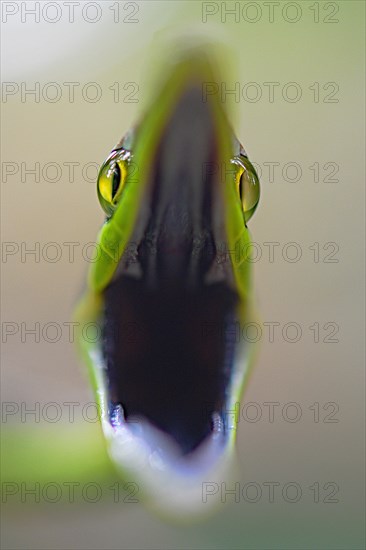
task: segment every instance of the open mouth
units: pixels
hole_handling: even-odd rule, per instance
[[[148,422],[174,441],[183,456],[196,449],[213,434],[226,431],[225,412],[233,369],[235,341],[228,336],[228,329],[236,320],[237,296],[229,257],[223,249],[225,241],[225,219],[219,185],[220,171],[213,170],[218,148],[213,119],[209,104],[202,101],[201,89],[193,86],[184,91],[159,141],[147,184],[146,196],[127,249],[131,252],[124,254],[111,282],[104,291],[103,336],[103,353],[108,383],[110,424],[115,427],[122,422]]]

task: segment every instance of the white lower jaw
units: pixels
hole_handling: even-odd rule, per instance
[[[233,419],[226,422],[226,432],[217,427],[196,450],[188,455],[182,456],[177,445],[163,432],[152,425],[146,420],[137,419],[136,423],[126,423],[121,415],[120,425],[116,427],[111,426],[108,409],[107,387],[102,355],[99,349],[96,347],[89,352],[94,368],[94,374],[97,387],[97,400],[100,406],[102,428],[107,442],[109,455],[125,481],[134,482],[138,487],[137,500],[146,502],[156,511],[167,517],[192,520],[196,517],[207,514],[220,504],[221,484],[235,478],[236,464],[235,449],[236,423]],[[239,399],[243,382],[248,369],[250,354],[241,347],[235,360],[236,367],[229,392],[230,398],[226,406],[227,411],[233,411]]]
[[[226,479],[233,453],[234,433],[214,432],[194,451],[188,455],[182,455],[178,446],[169,436],[155,427],[145,419],[140,418],[128,423],[124,422],[114,428],[106,418],[102,423],[105,436],[109,443],[109,453],[114,463],[126,480],[135,482],[138,486],[138,493],[157,510],[171,516],[192,515],[209,512],[216,500],[214,493],[216,488]]]

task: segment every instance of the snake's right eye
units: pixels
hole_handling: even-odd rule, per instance
[[[101,168],[98,175],[97,186],[99,201],[103,209],[108,216],[112,215],[117,206],[124,189],[126,183],[128,166],[131,158],[130,152],[123,149],[119,149],[112,152]]]
[[[257,207],[260,196],[260,185],[258,176],[253,166],[247,157],[242,154],[234,157],[231,162],[237,166],[236,183],[237,191],[241,202],[245,220],[246,223],[253,215]]]

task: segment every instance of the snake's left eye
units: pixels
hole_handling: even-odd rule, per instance
[[[116,208],[126,183],[128,166],[131,156],[129,152],[123,149],[119,150],[113,151],[101,168],[98,175],[97,186],[99,201],[103,209],[108,216],[111,216]]]
[[[231,162],[237,166],[236,183],[237,190],[243,209],[245,221],[246,223],[252,217],[257,207],[260,196],[260,186],[259,179],[255,170],[248,158],[242,155],[235,156]]]

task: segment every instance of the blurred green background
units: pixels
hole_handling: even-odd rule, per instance
[[[264,495],[254,504],[228,496],[228,505],[221,504],[216,515],[194,525],[174,525],[152,516],[142,505],[101,500],[96,503],[22,503],[14,499],[3,504],[2,548],[35,548],[123,548],[364,549],[364,387],[363,364],[364,342],[364,98],[364,1],[314,2],[149,2],[118,2],[78,3],[72,24],[64,2],[40,12],[40,22],[22,12],[22,4],[34,9],[34,2],[2,2],[2,63],[3,101],[1,115],[3,177],[1,223],[3,243],[14,243],[15,254],[2,256],[2,321],[26,325],[68,322],[84,282],[88,263],[80,252],[84,244],[93,242],[104,217],[96,198],[93,166],[84,174],[86,163],[100,163],[139,115],[148,94],[147,73],[154,73],[154,41],[161,32],[160,44],[183,31],[209,36],[223,42],[233,53],[226,61],[236,69],[224,84],[230,90],[239,82],[240,96],[224,95],[235,131],[261,173],[262,201],[249,227],[262,257],[253,263],[259,314],[263,322],[277,322],[273,343],[264,331],[259,356],[243,404],[255,402],[263,414],[256,423],[242,417],[237,435],[241,486],[251,481],[260,485]],[[21,331],[2,340],[2,400],[34,407],[34,403],[90,402],[90,388],[65,329],[57,343],[21,336]],[[53,242],[61,246],[62,256],[55,262],[20,255],[22,241],[29,248]],[[290,481],[301,486],[302,495],[297,503],[285,502],[281,488]],[[289,343],[281,332],[288,322],[299,324],[302,334],[297,342]],[[49,438],[69,429],[67,422],[46,425]],[[34,88],[39,83],[39,103],[29,94],[22,101],[21,88]],[[272,481],[280,484],[271,503],[264,483]],[[92,102],[94,87],[84,88],[92,81],[102,90],[100,101]],[[76,242],[75,260],[70,263],[65,243]],[[39,181],[25,171],[39,162],[41,171]],[[295,402],[302,415],[296,423],[286,418],[297,411],[287,405]],[[76,82],[74,103],[69,101],[67,82]],[[270,423],[267,402],[276,402],[274,421]],[[337,502],[325,502],[333,487],[338,486]],[[61,165],[60,176],[51,165],[45,177],[42,171],[49,162]],[[320,502],[314,502],[313,483],[320,483]],[[22,423],[19,413],[8,419],[7,427]],[[75,179],[71,181],[66,163],[75,163]],[[21,426],[31,435],[32,418]],[[59,88],[62,94],[58,102],[49,100]],[[21,458],[26,464],[30,457],[24,445]],[[275,83],[273,102],[269,96],[270,82]],[[276,243],[272,259],[268,243]],[[268,163],[276,163],[272,178]],[[292,324],[287,339],[295,339]],[[226,13],[237,5],[237,15]],[[302,254],[298,261],[290,261],[296,253]],[[117,87],[120,93],[119,102],[114,100]],[[319,422],[313,419],[319,406]],[[319,326],[319,338],[313,337]]]

